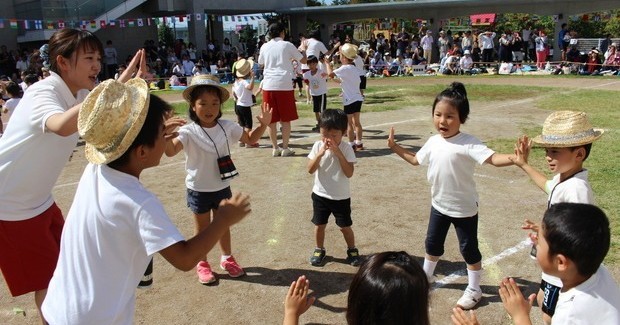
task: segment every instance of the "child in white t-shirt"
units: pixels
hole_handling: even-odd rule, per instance
[[[128,81],[126,85],[111,79],[103,82],[90,93],[81,106],[78,122],[79,133],[86,142],[85,155],[89,162],[81,178],[62,233],[59,259],[42,306],[42,312],[48,324],[133,324],[135,308],[135,291],[146,267],[154,254],[159,253],[172,265],[184,271],[191,270],[200,256],[208,252],[231,226],[244,218],[250,211],[248,196],[236,194],[229,200],[221,204],[212,224],[192,238],[186,241],[169,218],[159,200],[141,184],[139,178],[143,170],[158,165],[167,143],[176,135],[172,131],[185,121],[177,118],[166,119],[173,108],[158,97],[149,95],[148,86],[144,80],[137,78]],[[130,98],[121,103],[117,98]]]
[[[347,132],[350,144],[355,151],[363,150],[362,135],[362,126],[360,120],[360,114],[362,105],[364,98],[361,93],[360,88],[360,70],[354,64],[354,60],[357,56],[358,48],[348,42],[340,47],[340,59],[343,65],[336,70],[332,70],[331,64],[328,58],[324,59],[327,73],[330,78],[338,77],[341,84],[343,95],[342,94],[344,110],[347,115],[349,125]]]
[[[608,270],[602,263],[610,247],[610,235],[609,220],[603,211],[594,205],[575,203],[558,203],[550,206],[544,215],[542,225],[536,236],[532,236],[536,246],[536,258],[544,272],[559,277],[564,285],[561,289],[555,311],[551,319],[551,324],[564,324],[585,325],[589,324],[612,325],[620,324],[620,288]],[[505,278],[500,285],[499,294],[505,309],[510,315],[515,325],[532,325],[529,314],[537,294],[531,294],[526,301],[518,286],[512,278]],[[461,310],[455,309],[452,318],[455,324],[479,324],[473,311],[468,318]]]
[[[451,224],[454,224],[462,254],[467,265],[468,285],[462,297],[458,300],[457,305],[464,309],[471,309],[480,301],[482,294],[480,286],[482,257],[478,247],[477,229],[478,225],[478,196],[474,179],[474,166],[488,163],[497,167],[512,165],[513,155],[497,154],[472,135],[462,133],[459,128],[467,119],[469,112],[469,103],[464,85],[458,82],[454,82],[437,96],[432,107],[433,122],[438,134],[430,137],[420,150],[416,153],[411,152],[396,144],[394,138],[394,129],[389,130],[388,147],[406,161],[413,165],[428,165],[427,177],[431,185],[432,204],[426,240],[426,253],[423,267],[430,281],[432,279],[435,268],[444,251],[445,238]]]
[[[260,124],[257,128],[250,132],[245,131],[240,125],[231,121],[221,119],[222,113],[221,108],[230,95],[228,90],[220,85],[218,77],[211,75],[201,75],[192,78],[190,86],[184,90],[183,97],[190,104],[189,117],[193,122],[182,127],[178,130],[179,135],[168,143],[165,151],[167,156],[171,157],[184,150],[186,159],[186,170],[187,204],[193,214],[197,232],[205,230],[214,219],[220,202],[231,197],[230,179],[238,174],[231,158],[230,142],[235,143],[240,141],[246,144],[256,143],[266,130],[271,120],[271,111],[267,104],[263,104],[261,114],[257,117]],[[219,265],[224,270],[232,277],[239,277],[245,275],[244,271],[232,255],[230,230],[227,230],[220,240],[220,246],[222,253]],[[199,282],[203,284],[211,284],[217,281],[205,254],[203,255],[196,267]]]
[[[312,128],[312,131],[319,131],[320,115],[327,107],[327,74],[319,66],[319,61],[317,57],[311,54],[307,59],[307,64],[310,69],[303,74],[304,83],[308,84],[309,91],[312,98],[313,106],[313,110],[317,122],[316,127]]]
[[[233,93],[233,97],[235,101],[235,112],[237,116],[238,124],[243,127],[245,132],[251,132],[253,125],[253,120],[251,107],[253,106],[253,96],[252,92],[254,85],[254,76],[251,62],[245,59],[241,59],[235,63],[235,69],[236,79],[232,87]],[[257,141],[256,143],[250,144],[247,147],[258,147],[259,145]],[[245,143],[239,142],[240,147],[245,147]]]
[[[5,123],[8,124],[10,117],[14,111],[21,99],[23,92],[20,86],[16,83],[11,81],[6,84],[7,85],[2,84],[2,87],[8,96],[9,97],[0,107],[1,113],[6,117],[2,118],[7,122]],[[0,118],[0,134],[3,134],[4,124]],[[0,98],[0,104],[2,101]]]
[[[308,172],[314,175],[314,184],[312,192],[313,210],[313,216],[312,221],[315,226],[315,235],[316,247],[310,259],[312,266],[322,266],[326,255],[324,244],[325,230],[330,214],[333,214],[347,244],[347,263],[356,266],[360,264],[359,252],[355,245],[355,240],[352,228],[350,188],[349,180],[353,175],[356,158],[352,147],[341,140],[348,126],[347,116],[344,111],[337,109],[327,109],[321,114],[320,129],[322,139],[315,142],[308,156]]]

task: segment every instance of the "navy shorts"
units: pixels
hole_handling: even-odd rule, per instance
[[[350,198],[342,200],[333,200],[319,196],[312,192],[313,210],[313,214],[312,223],[318,226],[327,224],[330,214],[333,214],[336,220],[336,224],[342,228],[352,226],[351,211],[351,202]]]
[[[432,206],[430,216],[425,243],[427,254],[433,256],[442,256],[444,253],[444,245],[447,234],[451,224],[454,224],[462,256],[467,264],[472,265],[481,261],[481,254],[478,247],[477,231],[478,225],[478,214],[471,217],[459,218],[450,217],[438,211]]]
[[[345,106],[344,107],[344,112],[347,114],[351,114],[358,113],[361,111],[362,103],[364,102],[360,101],[357,101]]]
[[[232,193],[230,187],[214,192],[200,192],[189,189],[187,189],[187,205],[193,213],[198,214],[206,213],[211,210],[215,210],[218,208],[221,201],[232,197]]]
[[[235,105],[235,112],[237,116],[238,120],[238,124],[243,128],[252,129],[253,126],[252,113],[251,107],[242,106],[238,105]]]
[[[318,113],[322,113],[327,107],[327,94],[322,94],[324,95],[313,96],[315,95],[312,96],[313,102],[313,112]]]
[[[360,76],[360,85],[359,89],[361,90],[366,89],[367,82],[367,78],[364,74],[364,76]]]

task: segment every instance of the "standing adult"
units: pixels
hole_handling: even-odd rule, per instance
[[[87,31],[71,29],[63,29],[53,34],[49,41],[50,76],[32,85],[19,103],[3,136],[0,140],[0,216],[0,268],[12,295],[17,296],[32,292],[39,311],[55,268],[59,254],[60,240],[64,219],[51,194],[56,181],[78,141],[77,126],[78,112],[87,93],[94,88],[101,66],[104,47],[97,37]],[[136,69],[140,56],[136,55],[129,69],[120,79],[126,81]]]
[[[105,79],[113,78],[118,68],[118,63],[117,58],[118,56],[117,51],[113,45],[111,40],[106,41],[106,46],[104,50],[104,63],[106,68],[105,73]]]
[[[537,37],[535,38],[535,42],[536,54],[537,62],[536,60],[537,69],[544,69],[547,55],[547,41],[548,43],[547,37],[544,32],[540,30]]]
[[[524,56],[523,61],[532,61],[533,59],[529,54],[529,50],[528,52],[529,47],[530,39],[532,35],[533,34],[531,25],[526,25],[528,26],[524,28],[521,33],[522,39],[522,44],[521,46],[524,52]]]
[[[437,44],[439,52],[439,56],[440,62],[445,60],[448,50],[450,49],[449,38],[446,36],[444,31],[440,31],[439,33],[439,37],[437,41]]]
[[[489,68],[494,61],[493,57],[494,45],[494,40],[496,33],[488,30],[478,35],[478,40],[480,47],[482,50],[482,59],[483,63]]]
[[[561,59],[562,61],[566,61],[566,55],[570,42],[571,36],[568,30],[568,26],[565,22],[561,25],[561,29],[558,35],[558,47],[561,51]]]
[[[261,47],[258,59],[258,63],[264,67],[262,84],[263,94],[263,102],[267,103],[272,109],[272,118],[269,127],[269,134],[273,147],[272,156],[289,156],[294,155],[294,151],[288,147],[291,130],[291,121],[298,119],[292,80],[296,77],[293,68],[292,61],[296,60],[301,63],[306,63],[305,47],[300,51],[291,43],[284,40],[285,34],[285,30],[283,25],[279,23],[272,23],[268,29],[268,33],[270,40]],[[279,147],[277,141],[277,132],[276,125],[279,121],[281,125],[282,148]]]
[[[398,57],[402,55],[404,56],[406,49],[409,44],[410,40],[410,35],[407,33],[405,28],[403,26],[400,33],[398,33],[397,38],[397,47],[396,56]]]
[[[420,42],[421,45],[423,50],[423,54],[427,64],[431,64],[432,62],[432,52],[434,40],[432,35],[432,31],[431,30],[427,30],[425,36],[423,36]]]

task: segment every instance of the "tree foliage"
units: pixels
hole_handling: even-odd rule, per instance
[[[172,46],[174,43],[174,37],[173,32],[171,28],[165,24],[160,24],[158,28],[158,40],[160,44],[164,44],[167,46]]]

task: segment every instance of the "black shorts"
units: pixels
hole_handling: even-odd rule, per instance
[[[559,298],[559,294],[562,288],[549,283],[542,279],[540,286],[540,288],[543,292],[543,300],[541,308],[544,313],[550,316],[553,316]]]
[[[368,78],[364,75],[365,76],[360,76],[360,84],[359,89],[361,90],[366,89],[367,79]]]
[[[336,220],[336,224],[342,228],[352,226],[351,213],[351,202],[350,198],[342,200],[333,200],[319,196],[312,192],[313,210],[313,216],[311,221],[315,225],[323,225],[327,224],[330,214],[333,214]]]
[[[247,107],[238,105],[235,105],[235,112],[237,116],[239,125],[244,128],[252,129],[253,125],[253,123],[251,107]]]
[[[187,189],[187,205],[193,213],[198,214],[206,213],[211,210],[215,210],[218,208],[221,201],[232,197],[232,193],[230,187],[226,187],[226,188],[219,191],[213,192],[200,192],[189,189]]]
[[[327,107],[327,94],[322,94],[324,95],[312,96],[313,104],[313,112],[318,113],[322,113]]]
[[[347,114],[351,114],[358,113],[361,111],[362,103],[364,102],[360,101],[357,101],[345,106],[344,107],[344,112]]]
[[[293,79],[293,87],[295,90],[296,86],[300,89],[304,88],[303,87],[303,79],[300,75],[300,77],[295,77],[297,78]]]
[[[478,227],[478,214],[471,217],[459,218],[451,217],[442,213],[431,207],[431,210],[425,243],[426,253],[432,256],[442,256],[444,253],[444,246],[447,233],[451,225],[454,225],[459,243],[460,251],[466,263],[472,265],[481,261],[482,257],[478,247],[477,229]]]

